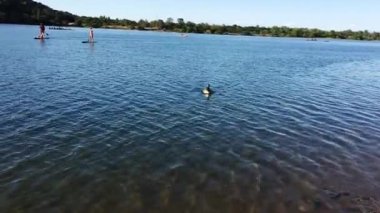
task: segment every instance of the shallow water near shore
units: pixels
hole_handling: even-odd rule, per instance
[[[148,32],[95,29],[95,44],[82,44],[87,38],[87,30],[77,28],[67,31],[48,31],[50,40],[42,41],[32,39],[38,32],[38,26],[0,25],[0,208],[7,212],[285,212],[342,211],[346,208],[375,209],[380,193],[380,43],[335,40],[310,42],[301,39],[202,35],[190,34],[187,38],[175,33]],[[208,98],[202,96],[201,89],[209,83],[216,93]],[[366,205],[355,205],[356,197],[373,203]],[[341,201],[341,197],[350,197],[349,202]]]

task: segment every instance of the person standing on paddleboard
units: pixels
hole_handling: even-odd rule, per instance
[[[40,34],[38,38],[42,39],[45,38],[45,27],[43,23],[40,23]]]
[[[94,41],[94,34],[93,29],[94,28],[90,27],[89,36],[89,42],[93,43]]]

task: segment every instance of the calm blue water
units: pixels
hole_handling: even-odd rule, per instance
[[[144,32],[115,30],[95,30],[96,44],[81,44],[87,37],[86,29],[75,29],[68,31],[48,31],[50,39],[43,42],[31,39],[38,34],[38,26],[0,25],[0,208],[5,212],[272,212],[323,211],[345,208],[340,200],[330,197],[332,192],[349,192],[351,196],[378,199],[380,192],[380,43],[347,41],[311,42],[299,39],[197,35],[190,34],[186,39],[175,33]],[[199,92],[209,82],[216,93],[207,99]]]

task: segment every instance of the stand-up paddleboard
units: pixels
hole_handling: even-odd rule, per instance
[[[40,40],[49,39],[49,37],[40,38],[38,37],[34,37],[34,39]]]
[[[96,41],[82,41],[82,43],[96,43]]]

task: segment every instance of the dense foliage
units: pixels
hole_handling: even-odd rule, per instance
[[[37,24],[43,22],[49,25],[66,25],[71,22],[75,21],[76,16],[73,15],[67,12],[65,12],[54,10],[40,3],[29,0],[0,0],[0,23],[12,23],[33,24]]]
[[[361,31],[355,32],[350,30],[342,31],[325,31],[316,29],[281,27],[270,27],[254,26],[244,27],[236,25],[229,26],[223,25],[212,25],[205,23],[201,23],[197,24],[192,22],[186,22],[181,18],[174,20],[171,17],[166,20],[156,20],[152,21],[142,20],[138,22],[126,19],[111,19],[105,16],[95,17],[91,17],[77,16],[70,13],[54,10],[40,3],[35,2],[31,0],[0,0],[0,23],[38,24],[42,22],[48,25],[54,25],[63,26],[70,25],[86,27],[91,26],[95,27],[118,28],[145,30],[153,30],[170,31],[186,33],[230,34],[231,35],[242,35],[253,36],[258,35],[262,36],[285,37],[325,38],[353,39],[358,40],[380,40],[380,33],[375,32]]]
[[[254,36],[258,35],[261,36],[286,37],[322,38],[354,39],[357,40],[380,40],[380,33],[375,32],[361,31],[355,32],[350,30],[342,31],[325,31],[317,29],[297,28],[292,28],[283,26],[281,27],[276,26],[272,27],[252,26],[244,27],[236,25],[229,26],[223,25],[212,25],[205,23],[198,24],[191,22],[186,22],[181,18],[174,22],[172,18],[168,18],[166,21],[160,20],[149,21],[145,20],[141,20],[136,23],[134,22],[129,22],[132,24],[124,24],[127,20],[114,20],[108,19],[109,26],[112,25],[118,26],[116,25],[128,26],[132,29],[138,29],[163,30],[186,33],[196,33],[219,34],[241,35]],[[105,17],[100,17],[104,20],[107,20]]]

